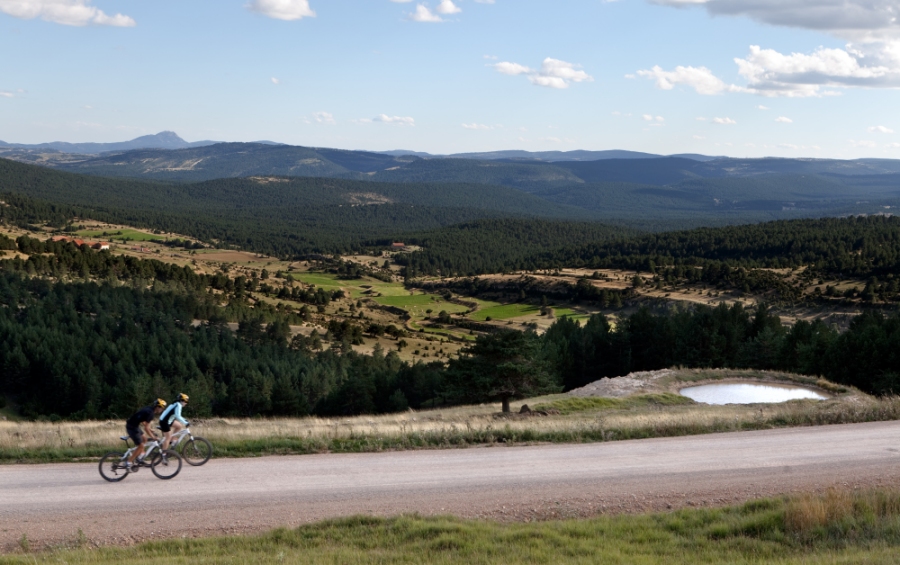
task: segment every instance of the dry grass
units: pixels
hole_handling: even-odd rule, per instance
[[[900,492],[880,490],[855,491],[831,489],[823,495],[809,493],[789,499],[786,505],[784,518],[785,530],[800,540],[829,539],[834,542],[847,543],[858,537],[879,537],[879,530],[890,524],[896,524],[900,518]]]
[[[859,395],[822,401],[794,401],[780,404],[711,406],[698,404],[680,405],[635,402],[627,405],[583,410],[564,415],[536,416],[510,415],[498,418],[499,405],[491,404],[386,415],[343,418],[213,419],[194,422],[193,432],[212,441],[218,456],[249,456],[265,454],[364,451],[462,447],[495,443],[524,444],[547,442],[589,442],[800,426],[900,419],[900,398],[875,399]],[[0,422],[0,461],[60,461],[96,457],[110,449],[119,449],[123,444],[118,438],[124,431],[124,423],[119,421],[55,422]],[[562,394],[527,401],[532,404],[568,398]]]

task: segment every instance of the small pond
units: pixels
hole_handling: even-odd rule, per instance
[[[680,394],[700,403],[719,405],[730,404],[777,403],[799,399],[809,399],[824,400],[828,397],[809,389],[798,386],[777,384],[737,383],[721,383],[704,385],[685,388],[680,390]]]

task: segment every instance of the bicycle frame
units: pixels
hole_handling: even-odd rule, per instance
[[[172,449],[179,444],[181,440],[185,438],[185,436],[189,436],[189,439],[193,440],[193,436],[190,431],[189,427],[185,427],[180,431],[172,435],[170,442],[169,448]]]
[[[156,449],[160,449],[162,439],[156,439],[144,443],[144,452],[142,455],[141,460],[152,460],[151,455]],[[124,461],[128,461],[130,457],[138,447],[137,445],[129,448],[124,454],[121,460]],[[130,438],[127,436],[123,436],[122,438],[128,446]]]

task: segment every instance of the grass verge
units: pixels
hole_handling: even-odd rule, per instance
[[[655,394],[621,399],[576,399],[559,395],[529,401],[531,406],[554,404],[562,414],[543,417],[514,414],[498,419],[499,405],[488,405],[341,419],[300,418],[294,419],[217,419],[194,423],[193,432],[213,442],[215,457],[242,457],[333,452],[338,453],[422,449],[460,448],[481,445],[523,445],[541,443],[581,443],[805,426],[895,420],[900,419],[900,397],[877,399],[857,396],[850,400],[834,399],[819,402],[806,400],[770,405],[745,405],[711,406],[687,403],[674,394]],[[123,422],[8,422],[0,422],[0,463],[43,463],[96,459],[108,450],[121,450],[122,442],[116,438],[124,432]]]
[[[671,393],[658,393],[656,394],[645,394],[618,398],[596,397],[568,397],[535,405],[533,409],[541,411],[555,411],[564,416],[578,412],[605,410],[622,410],[655,406],[667,406],[690,405],[697,404],[692,400],[686,397]]]
[[[282,529],[255,536],[148,542],[135,547],[88,549],[83,535],[76,534],[69,548],[24,554],[30,550],[26,539],[19,554],[0,555],[0,563],[10,565],[52,563],[103,565],[124,562],[135,564],[180,563],[350,563],[363,564],[404,563],[434,563],[501,564],[536,563],[594,564],[707,563],[756,564],[895,563],[900,539],[900,493],[888,491],[847,492],[831,491],[825,494],[755,501],[738,506],[710,509],[683,509],[675,512],[574,520],[506,524],[441,517],[403,516],[389,519],[358,517],[328,521],[288,530]]]

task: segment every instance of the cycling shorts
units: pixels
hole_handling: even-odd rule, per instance
[[[135,428],[125,427],[128,435],[134,443],[135,445],[139,445],[143,443],[143,433],[139,428]]]

